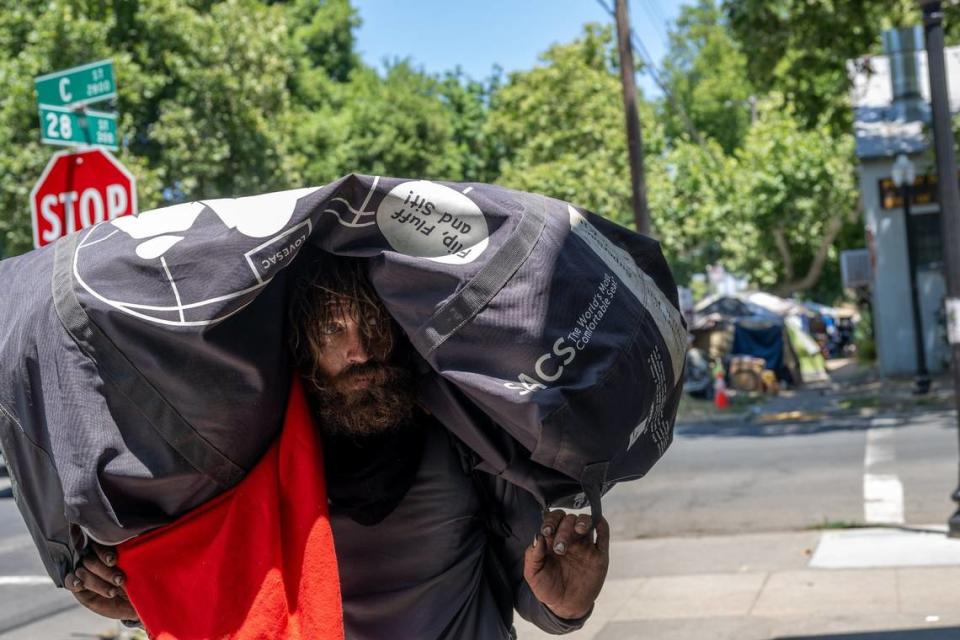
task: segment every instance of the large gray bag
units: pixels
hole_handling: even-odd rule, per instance
[[[350,175],[326,186],[250,197],[188,203],[105,222],[26,255],[0,262],[0,443],[12,475],[17,502],[51,575],[59,582],[74,565],[87,538],[114,544],[166,523],[236,484],[268,447],[280,426],[291,373],[283,336],[286,281],[301,249],[309,243],[335,254],[369,257],[371,279],[387,308],[434,373],[425,379],[421,395],[433,413],[482,458],[481,467],[531,491],[544,504],[600,507],[600,496],[612,483],[644,475],[671,442],[686,341],[674,283],[656,242],[558,200],[482,184],[461,184]]]

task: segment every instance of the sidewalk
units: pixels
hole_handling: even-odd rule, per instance
[[[942,527],[879,528],[622,541],[612,546],[610,574],[587,628],[565,637],[579,640],[960,640],[960,540],[946,539]],[[0,636],[0,640],[63,640],[114,637],[118,627],[78,607],[73,608]],[[517,624],[520,640],[553,638],[519,619]]]
[[[960,640],[960,540],[946,539],[943,526],[895,529],[862,529],[687,538],[666,538],[620,542],[612,547],[610,573],[591,620],[583,630],[565,637],[577,640],[814,640]],[[551,637],[519,619],[517,626],[520,640],[537,640]]]

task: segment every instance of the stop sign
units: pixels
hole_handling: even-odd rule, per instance
[[[62,236],[109,219],[137,213],[135,179],[110,152],[102,149],[91,149],[78,152],[59,152],[54,155],[31,192],[31,204],[34,246],[38,248],[50,243]]]

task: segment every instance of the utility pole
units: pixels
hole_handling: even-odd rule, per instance
[[[628,15],[627,0],[616,0],[615,16],[617,28],[620,68],[626,124],[627,142],[631,175],[632,199],[636,229],[640,234],[649,235],[651,227],[646,195],[642,138],[636,104],[635,73]]]
[[[945,270],[947,283],[946,308],[948,337],[952,354],[951,363],[956,401],[960,402],[960,190],[949,106],[944,51],[943,15],[940,0],[918,0],[923,12],[925,39],[931,95],[935,147],[937,163],[938,183]],[[951,498],[958,503],[958,509],[949,520],[949,537],[960,537],[960,477],[958,485]],[[958,437],[960,437],[960,422],[958,422]]]

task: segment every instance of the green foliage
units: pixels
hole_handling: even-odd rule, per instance
[[[764,92],[775,91],[782,93],[795,108],[797,115],[805,126],[812,127],[823,122],[829,123],[833,135],[841,135],[852,130],[852,116],[848,100],[850,85],[846,63],[864,55],[881,53],[881,32],[888,28],[921,24],[921,15],[914,0],[724,0],[723,5],[733,35],[749,53],[747,69],[749,81]],[[960,6],[946,6],[945,10],[950,39],[960,34]]]
[[[499,183],[513,188],[537,192],[576,203],[627,226],[633,226],[629,172],[625,139],[621,90],[615,65],[616,53],[612,30],[587,24],[584,35],[574,43],[554,46],[541,56],[541,64],[529,71],[513,73],[494,97],[487,127],[488,135],[501,141],[504,150]],[[640,107],[645,151],[650,156],[663,148],[662,128],[655,122],[651,105],[643,102]]]
[[[731,153],[740,146],[750,123],[752,106],[755,99],[754,91],[746,76],[747,58],[728,30],[722,13],[713,0],[700,0],[697,4],[684,6],[670,35],[670,47],[664,62],[665,79],[668,89],[689,117],[691,122],[698,131],[716,140],[724,152]],[[663,101],[661,110],[667,123],[667,134],[671,139],[690,134],[686,122],[669,102]]]
[[[750,247],[730,265],[737,270],[752,274],[758,284],[789,294],[794,292],[793,284],[809,272],[820,251],[826,252],[821,258],[824,262],[837,263],[838,255],[834,242],[845,221],[856,219],[858,193],[854,170],[853,138],[851,134],[834,137],[827,126],[804,129],[781,97],[774,95],[759,106],[759,117],[752,127],[738,156],[739,198],[737,228],[752,227],[758,231]],[[795,288],[805,290],[816,284],[815,280]]]
[[[166,200],[220,196],[267,191],[297,184],[300,177],[287,152],[291,131],[277,115],[289,110],[288,80],[293,72],[283,8],[246,0],[221,1],[199,9],[186,2],[163,0],[116,1],[116,11],[103,9],[96,3],[59,0],[35,6],[16,3],[0,12],[0,75],[11,90],[0,108],[0,141],[5,151],[0,160],[0,170],[6,179],[0,190],[0,210],[14,214],[0,216],[0,231],[10,254],[29,249],[30,228],[27,191],[41,171],[50,151],[40,145],[32,78],[40,74],[102,58],[113,58],[118,84],[119,129],[124,142],[119,157],[137,177],[141,209],[151,208]]]
[[[453,137],[454,129],[450,113],[439,100],[439,84],[437,80],[413,69],[409,62],[403,61],[389,66],[385,79],[368,69],[357,70],[345,94],[345,101],[350,106],[344,121],[344,135],[337,152],[342,166],[353,167],[355,171],[434,179],[458,179],[462,170]]]
[[[404,59],[374,70],[360,62],[353,33],[360,19],[348,0],[115,0],[106,4],[79,0],[0,0],[0,149],[0,256],[30,249],[29,191],[52,151],[40,145],[33,84],[34,76],[101,58],[113,58],[118,78],[122,162],[137,176],[141,209],[182,200],[237,195],[325,183],[349,172],[499,183],[568,200],[632,227],[633,219],[618,60],[612,28],[589,24],[575,41],[550,47],[533,69],[477,81],[455,69],[434,77]],[[684,8],[672,32],[663,78],[688,119],[664,99],[638,101],[645,156],[646,184],[654,231],[683,284],[708,264],[719,263],[760,285],[782,291],[803,289],[826,298],[838,293],[837,250],[863,241],[857,217],[845,60],[877,49],[879,28],[913,13],[909,2],[806,0],[725,0],[700,0]]]
[[[353,30],[361,24],[355,9],[350,5],[349,0],[295,0],[290,3],[287,16],[298,59],[307,73],[316,73],[321,70],[331,79],[340,82],[347,81],[352,71],[360,65],[359,58],[355,52]]]
[[[874,337],[872,310],[868,307],[863,307],[860,311],[860,320],[857,324],[855,329],[854,340],[856,347],[857,360],[862,363],[870,363],[876,360],[876,347]]]
[[[6,91],[0,102],[0,175],[0,249],[8,256],[30,249],[29,189],[43,169],[52,149],[40,145],[33,80],[37,75],[106,57],[114,60],[119,94],[116,104],[123,149],[117,154],[136,176],[141,210],[180,200],[242,195],[326,182],[351,171],[450,179],[491,175],[487,156],[465,162],[461,150],[469,146],[480,119],[470,101],[479,89],[466,82],[456,107],[442,97],[456,98],[452,85],[422,73],[405,62],[391,66],[382,77],[358,61],[352,31],[359,21],[348,0],[298,0],[270,3],[257,0],[116,0],[110,5],[79,0],[17,2],[0,0],[0,75]],[[488,87],[482,87],[480,109],[485,108]]]
[[[747,275],[755,285],[784,294],[810,289],[831,298],[839,294],[839,275],[835,272],[838,253],[837,238],[846,225],[856,224],[857,189],[854,173],[852,135],[834,138],[825,126],[811,131],[803,128],[780,97],[774,96],[757,104],[758,116],[746,134],[741,149],[732,155],[724,155],[716,142],[705,148],[685,140],[678,140],[651,177],[651,208],[667,255],[672,261],[680,282],[686,282],[690,274],[703,271],[707,264],[721,263],[731,272]],[[826,271],[830,276],[820,285],[820,275]]]
[[[499,70],[485,82],[476,81],[465,76],[459,67],[452,72],[445,73],[440,84],[440,99],[449,111],[453,126],[453,140],[456,147],[456,153],[461,159],[461,179],[465,181],[494,182],[500,174],[500,162],[504,154],[503,144],[497,137],[489,134],[485,128],[489,113],[491,100],[500,87],[501,79]]]
[[[686,284],[694,273],[702,273],[708,264],[724,262],[731,257],[730,225],[733,221],[736,190],[735,173],[737,168],[735,159],[724,155],[716,142],[708,141],[706,149],[685,139],[678,139],[663,158],[650,163],[649,182],[649,204],[659,238],[672,265],[678,282]],[[732,240],[739,241],[743,234],[737,234]]]

